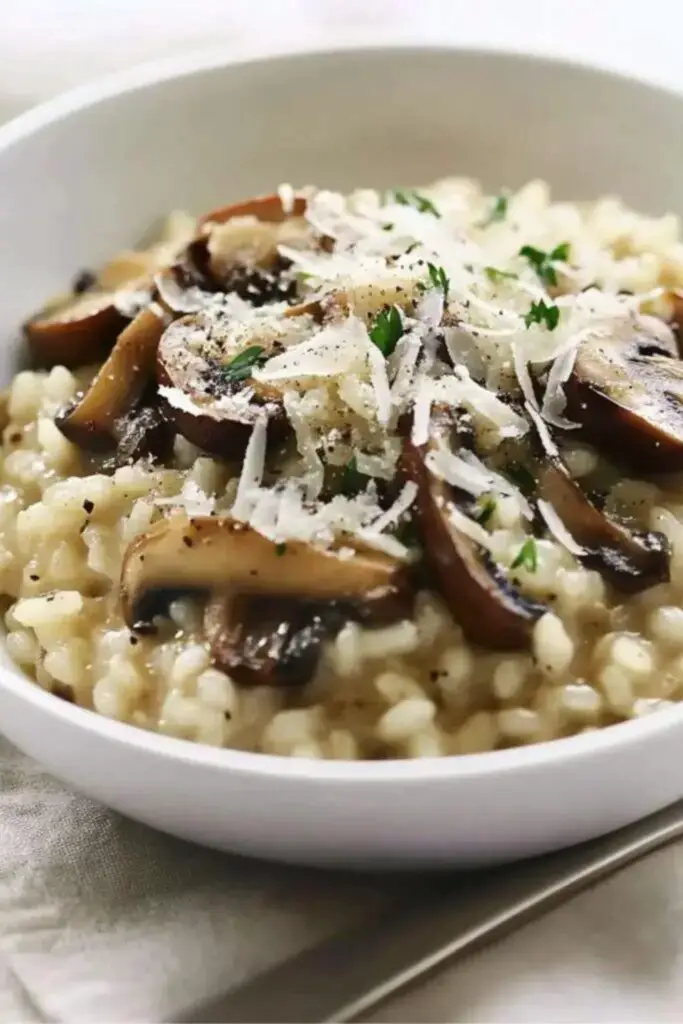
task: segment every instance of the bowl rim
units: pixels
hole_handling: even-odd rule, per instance
[[[652,741],[683,726],[683,703],[640,718],[612,725],[600,730],[509,749],[470,754],[413,759],[341,761],[300,758],[220,748],[148,731],[66,702],[39,687],[16,666],[0,665],[0,686],[39,713],[58,718],[65,727],[81,728],[111,743],[209,770],[228,771],[243,775],[299,779],[312,784],[405,783],[488,776],[513,770],[524,773],[551,766],[567,765],[587,757],[604,755]],[[289,41],[285,47],[274,49],[271,41],[265,46],[224,46],[198,49],[188,54],[154,59],[101,77],[64,92],[24,112],[0,127],[0,161],[4,151],[52,124],[108,100],[180,78],[246,64],[298,62],[313,58],[371,57],[382,51],[410,58],[411,54],[467,55],[487,60],[508,60],[531,63],[549,70],[558,66],[563,70],[596,78],[610,78],[624,86],[633,85],[683,102],[683,86],[679,88],[641,75],[630,75],[587,60],[554,57],[546,52],[464,42],[442,44],[383,39],[360,47],[355,41],[328,46],[317,43],[298,46]]]

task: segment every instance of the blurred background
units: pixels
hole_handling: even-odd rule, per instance
[[[4,120],[34,103],[81,82],[141,61],[218,45],[246,55],[320,46],[330,47],[384,41],[453,41],[519,48],[597,62],[616,69],[625,69],[666,83],[683,80],[680,31],[683,27],[683,5],[671,0],[493,0],[238,0],[4,0],[0,14],[0,119]]]

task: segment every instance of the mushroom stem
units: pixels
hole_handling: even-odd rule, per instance
[[[268,685],[283,686],[302,685],[310,681],[317,669],[322,641],[339,630],[343,621],[337,616],[330,622],[323,607],[322,612],[311,607],[284,599],[255,598],[239,594],[221,593],[213,596],[206,605],[204,624],[214,663],[241,685]]]

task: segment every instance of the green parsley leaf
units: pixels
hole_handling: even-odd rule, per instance
[[[485,266],[484,272],[488,279],[493,283],[497,283],[503,280],[510,279],[517,279],[518,275],[515,273],[501,270],[491,266]]]
[[[536,572],[538,564],[538,556],[536,542],[533,537],[529,537],[524,543],[515,557],[511,564],[511,568],[514,569],[521,566],[525,568],[530,572]]]
[[[276,556],[282,556],[286,553],[287,547],[286,543],[278,543],[275,548]]]
[[[546,264],[548,260],[548,254],[541,250],[535,248],[529,245],[521,247],[518,254],[526,259],[537,273],[539,277],[543,277]],[[553,267],[548,267],[549,271],[554,274]]]
[[[381,311],[376,318],[369,332],[370,338],[386,358],[392,353],[403,333],[403,326],[400,312],[397,307],[392,306]]]
[[[536,488],[536,482],[532,473],[523,465],[519,463],[514,463],[506,468],[507,474],[518,487],[524,496],[528,497],[534,493]]]
[[[487,227],[494,223],[499,222],[505,219],[508,211],[509,197],[508,193],[502,193],[494,199],[491,209],[488,215],[481,223],[480,227]]]
[[[497,504],[496,499],[489,495],[482,495],[478,500],[478,509],[476,515],[476,519],[482,526],[487,524],[496,510]]]
[[[430,279],[432,284],[435,289],[441,289],[445,299],[447,299],[450,285],[449,279],[443,267],[429,263],[427,264]]]
[[[340,488],[340,492],[347,497],[353,497],[359,493],[365,488],[368,478],[358,470],[355,456],[352,456],[348,463],[344,466],[341,477]]]
[[[564,242],[555,247],[551,252],[550,257],[551,260],[561,262],[567,262],[570,254],[570,245],[568,242]]]
[[[221,370],[225,379],[231,382],[238,382],[248,379],[252,374],[253,369],[265,362],[268,357],[265,353],[265,349],[261,346],[257,345],[252,345],[240,352],[228,363],[222,366]]]
[[[429,213],[440,219],[441,214],[432,202],[428,198],[414,190],[392,190],[389,194],[389,199],[400,205],[412,206],[421,213]]]
[[[548,330],[552,331],[557,327],[559,320],[559,307],[553,304],[546,304],[542,299],[537,302],[533,302],[524,319],[527,329],[534,323],[545,323]]]
[[[557,277],[554,262],[566,262],[569,257],[570,243],[561,243],[548,253],[528,245],[523,246],[519,251],[519,255],[525,257],[537,274],[540,279],[549,285],[557,286]]]

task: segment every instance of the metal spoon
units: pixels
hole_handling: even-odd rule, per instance
[[[302,1024],[344,1024],[368,1013],[384,1000],[460,955],[488,942],[646,854],[683,836],[683,801],[640,821],[599,839],[546,856],[496,869],[433,877],[408,904],[392,908],[373,923],[335,937],[264,972],[212,1002],[188,1010],[178,1021],[231,1024],[295,1022]]]

